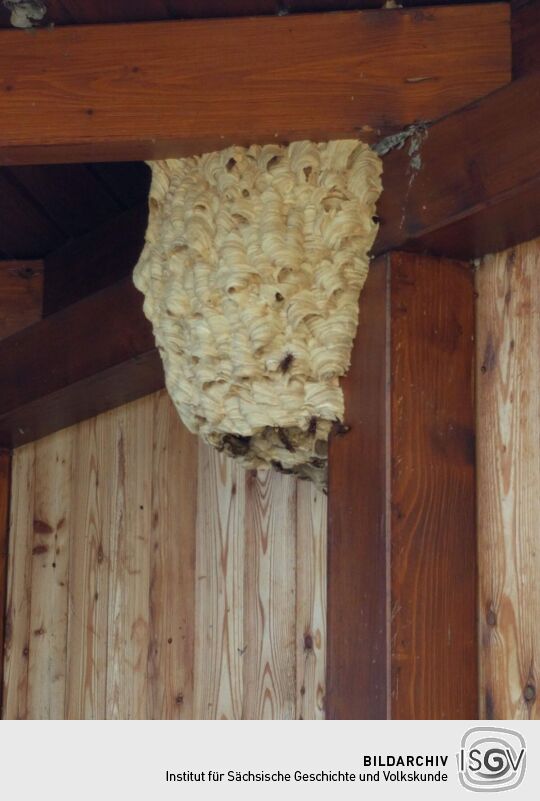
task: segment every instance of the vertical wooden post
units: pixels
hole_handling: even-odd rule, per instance
[[[331,442],[329,464],[327,630],[328,638],[326,716],[333,719],[386,718],[388,701],[387,650],[387,493],[386,489],[388,468],[387,372],[389,276],[388,259],[382,256],[373,263],[361,297],[361,311],[350,371],[344,384],[346,419],[352,430]]]
[[[347,435],[333,439],[330,451],[328,605],[328,680],[327,713],[328,718],[477,718],[476,563],[473,386],[473,276],[468,264],[422,255],[395,253],[375,261],[361,299],[361,318],[351,369],[345,382]]]
[[[478,462],[479,608],[481,715],[488,719],[540,719],[540,635],[538,624],[540,613],[540,535],[538,523],[540,514],[540,371],[538,360],[540,345],[540,238],[506,251],[485,257],[476,275],[477,303],[477,356]]]
[[[4,655],[5,623],[7,588],[7,571],[8,549],[9,519],[10,473],[11,454],[8,450],[0,449],[0,720],[2,719],[3,705],[3,675]]]

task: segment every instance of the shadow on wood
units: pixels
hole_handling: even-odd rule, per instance
[[[327,717],[340,719],[391,718],[404,719],[477,718],[478,712],[476,626],[476,549],[473,390],[473,278],[468,265],[434,257],[397,253],[376,260],[360,300],[360,322],[351,369],[344,381],[348,434],[331,440],[330,455],[328,558],[328,669]]]

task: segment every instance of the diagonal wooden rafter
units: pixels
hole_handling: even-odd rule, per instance
[[[33,440],[163,387],[163,373],[150,326],[143,315],[141,296],[128,278],[58,312],[0,342],[0,380],[2,387],[0,406],[0,447],[12,447]]]
[[[375,249],[378,254],[396,248],[411,248],[459,258],[473,258],[503,249],[540,234],[540,217],[537,211],[540,205],[540,72],[533,72],[422,131],[416,131],[400,148],[388,154],[384,161],[383,192],[378,211],[383,222]]]
[[[487,5],[438,7],[427,9],[381,10],[328,14],[75,27],[35,31],[31,37],[18,31],[0,30],[0,118],[2,122],[0,164],[143,159],[188,155],[210,151],[232,144],[355,137],[373,141],[415,120],[435,119],[505,84],[510,78],[511,59],[508,5],[500,3]]]

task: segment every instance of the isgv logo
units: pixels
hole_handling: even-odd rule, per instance
[[[462,785],[468,790],[481,792],[485,791],[492,792],[509,790],[518,786],[523,780],[526,767],[526,746],[524,737],[518,732],[509,729],[485,727],[475,727],[467,731],[462,738],[460,751],[457,755],[459,778]]]

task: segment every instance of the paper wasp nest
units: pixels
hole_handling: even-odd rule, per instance
[[[344,418],[344,400],[338,379],[347,371],[358,318],[358,297],[368,272],[368,252],[376,235],[375,204],[381,191],[379,158],[368,146],[353,139],[319,144],[306,141],[283,145],[236,147],[198,157],[152,162],[149,220],[145,246],[134,272],[135,285],[145,294],[144,310],[153,325],[156,341],[163,359],[167,388],[186,426],[214,446],[252,468],[271,466],[325,483],[328,437],[333,425]]]

